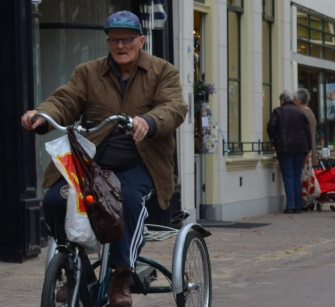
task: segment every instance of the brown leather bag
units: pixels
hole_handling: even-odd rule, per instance
[[[115,240],[121,239],[123,230],[122,211],[122,197],[121,184],[114,172],[107,170],[102,170],[98,164],[91,158],[77,140],[74,131],[72,127],[68,127],[67,131],[77,175],[80,188],[84,201],[89,220],[93,230],[98,240],[103,244],[111,242]]]

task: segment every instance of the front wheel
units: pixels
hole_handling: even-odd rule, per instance
[[[182,268],[183,286],[183,292],[176,295],[176,301],[177,307],[195,306],[200,307],[210,307],[211,305],[212,288],[211,271],[210,261],[206,244],[201,234],[195,231],[192,231],[187,234],[183,250]]]
[[[70,268],[69,261],[69,256],[65,253],[56,253],[50,262],[47,269],[43,286],[42,293],[41,303],[41,307],[51,307],[70,306],[72,295],[74,285],[73,272]],[[78,302],[76,305],[79,306]]]

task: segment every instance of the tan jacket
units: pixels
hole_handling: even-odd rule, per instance
[[[311,133],[312,148],[311,153],[312,162],[312,166],[314,166],[318,165],[317,155],[316,142],[316,138],[317,122],[314,114],[312,110],[307,106],[303,108],[302,109],[309,122]]]
[[[188,109],[183,99],[178,70],[173,65],[166,61],[148,54],[141,49],[136,68],[130,77],[127,88],[122,99],[118,79],[111,74],[106,58],[90,61],[77,66],[68,84],[61,86],[36,109],[40,112],[44,112],[49,115],[61,125],[67,126],[72,124],[82,116],[85,120],[99,122],[108,116],[115,114],[125,114],[132,117],[145,114],[151,116],[155,121],[157,128],[155,135],[149,139],[145,139],[137,144],[137,148],[153,179],[158,197],[160,208],[167,208],[174,189],[174,181],[173,176],[174,166],[173,155],[175,148],[175,141],[173,134],[177,127],[183,123]],[[57,181],[61,175],[52,162],[45,171],[44,188],[49,187]],[[113,129],[112,125],[107,125],[99,131],[90,134],[86,137],[98,146]]]

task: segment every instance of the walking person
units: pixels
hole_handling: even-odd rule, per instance
[[[129,285],[136,260],[143,242],[143,229],[144,221],[148,214],[144,201],[154,188],[161,208],[167,208],[174,191],[174,182],[173,178],[175,145],[174,132],[183,123],[188,109],[183,97],[179,73],[171,63],[146,53],[142,48],[145,42],[139,18],[129,11],[115,12],[107,18],[104,30],[109,51],[106,57],[80,64],[76,68],[69,82],[59,88],[48,98],[34,110],[29,110],[22,116],[21,123],[24,128],[42,134],[51,130],[46,120],[40,117],[33,121],[32,120],[37,111],[45,113],[64,126],[71,125],[82,117],[97,124],[108,116],[115,114],[125,114],[133,117],[134,127],[131,134],[122,133],[113,126],[88,135],[87,138],[97,145],[98,163],[103,169],[113,170],[122,184],[124,229],[122,239],[111,243],[110,265],[115,269],[115,276],[108,307],[122,306],[127,307],[133,306]],[[60,195],[60,188],[66,183],[52,163],[45,172],[44,187],[48,188],[43,204],[46,221],[58,243],[63,245],[66,240],[64,225],[66,202]]]
[[[279,163],[284,185],[286,200],[286,205],[283,212],[288,214],[293,213],[301,213],[302,203],[302,193],[301,178],[304,161],[306,156],[311,149],[311,134],[308,120],[302,111],[294,105],[291,93],[285,90],[279,96],[281,106],[274,109],[267,125],[267,132],[274,145]]]

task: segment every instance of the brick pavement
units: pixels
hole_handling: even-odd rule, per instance
[[[321,303],[320,298],[314,304],[315,294],[311,295],[311,289],[305,287],[312,287],[316,293],[322,293],[322,299],[333,302],[335,298],[331,289],[333,284],[327,282],[327,276],[322,278],[317,274],[326,274],[335,270],[335,266],[330,265],[335,249],[334,228],[335,214],[329,210],[329,206],[325,204],[321,213],[316,211],[293,215],[271,214],[255,218],[242,220],[240,224],[222,227],[207,228],[214,234],[206,239],[211,259],[213,279],[213,307],[225,306],[248,307],[258,306],[271,307],[279,307],[288,305],[288,294],[293,285],[298,296],[297,302],[295,296],[289,298],[291,306],[297,307],[320,306],[329,306]],[[47,248],[43,248],[40,255],[21,264],[17,264],[0,262],[0,306],[33,307],[39,306],[44,270],[44,264]],[[147,243],[142,254],[158,260],[171,268],[171,259],[174,239],[162,242],[154,243]],[[173,295],[169,294],[157,295],[151,294],[147,296],[139,295],[133,295],[134,302],[133,306],[140,307],[149,307],[154,306],[167,307],[174,306]],[[255,226],[268,225],[260,227],[250,228],[251,223]],[[311,285],[308,281],[312,283],[314,279],[319,281]],[[294,279],[299,277],[298,281]]]

